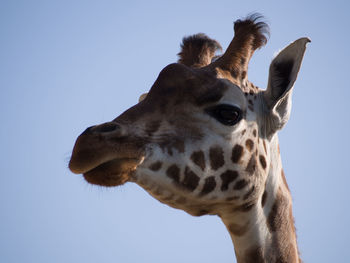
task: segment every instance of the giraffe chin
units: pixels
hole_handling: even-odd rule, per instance
[[[136,169],[139,164],[140,160],[136,159],[124,158],[126,159],[115,159],[101,164],[87,172],[83,173],[84,179],[88,182],[92,184],[103,186],[110,187],[121,185],[125,183],[130,180],[130,178]]]

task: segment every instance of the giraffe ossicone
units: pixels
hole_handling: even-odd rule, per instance
[[[282,168],[277,133],[287,123],[291,108],[291,95],[309,38],[298,39],[281,51],[271,62],[267,90],[260,89],[248,81],[248,64],[255,50],[267,43],[268,27],[257,14],[242,20],[237,20],[234,24],[235,36],[222,56],[216,58],[215,54],[221,47],[218,42],[202,34],[184,38],[178,63],[170,64],[163,69],[148,93],[141,96],[139,102],[112,121],[86,129],[78,138],[75,144],[69,166],[72,172],[82,174],[89,183],[105,186],[115,186],[130,182],[136,183],[161,202],[195,216],[210,214],[219,216],[230,233],[238,262],[300,262],[293,219],[291,197]]]

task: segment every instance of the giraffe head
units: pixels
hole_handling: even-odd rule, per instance
[[[260,17],[250,17],[234,23],[235,36],[224,54],[220,58],[215,57],[215,51],[221,48],[218,43],[202,34],[184,38],[180,55],[179,63],[171,64],[163,69],[147,95],[142,96],[140,102],[123,113],[113,121],[88,128],[77,139],[69,165],[72,172],[81,174],[89,183],[106,186],[117,186],[129,181],[137,183],[158,200],[173,207],[181,209],[193,215],[219,214],[226,209],[248,210],[257,199],[262,197],[271,162],[274,157],[270,153],[270,144],[278,130],[282,128],[288,119],[291,105],[290,97],[301,63],[308,38],[303,38],[295,41],[280,52],[271,63],[267,90],[261,90],[248,81],[247,76],[248,63],[254,51],[266,43],[268,28],[266,24],[259,21]]]

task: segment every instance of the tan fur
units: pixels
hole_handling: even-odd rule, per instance
[[[179,63],[170,64],[162,70],[149,92],[141,96],[139,103],[132,107],[110,122],[88,128],[78,138],[75,144],[69,166],[74,173],[82,173],[87,181],[93,184],[108,186],[114,186],[134,181],[161,202],[175,208],[181,209],[195,216],[210,214],[220,216],[227,228],[233,241],[238,262],[299,262],[290,192],[282,169],[276,132],[282,127],[289,117],[289,94],[300,67],[307,39],[299,39],[282,51],[272,63],[268,91],[261,90],[247,80],[248,63],[255,50],[264,45],[267,40],[268,28],[259,15],[254,15],[244,20],[235,21],[235,36],[224,54],[212,63],[216,51],[221,48],[218,42],[202,34],[184,38],[179,55]]]

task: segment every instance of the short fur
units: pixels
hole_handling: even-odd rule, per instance
[[[270,64],[268,90],[261,90],[247,80],[248,63],[254,51],[267,42],[268,28],[265,22],[260,22],[261,15],[253,15],[244,20],[239,20],[234,23],[235,36],[224,55],[211,63],[216,50],[221,47],[217,42],[202,34],[184,38],[179,63],[170,64],[162,70],[148,94],[143,97],[140,102],[123,113],[112,121],[89,128],[79,136],[74,147],[69,166],[74,173],[83,173],[85,179],[92,184],[108,186],[115,186],[130,182],[136,183],[161,202],[195,216],[199,216],[207,214],[218,215],[226,226],[233,241],[238,263],[263,262],[279,262],[298,263],[299,259],[292,209],[292,198],[283,174],[278,142],[277,131],[282,128],[289,118],[291,93],[302,61],[308,39],[300,38],[289,45],[278,54]],[[237,122],[223,123],[222,118]]]

